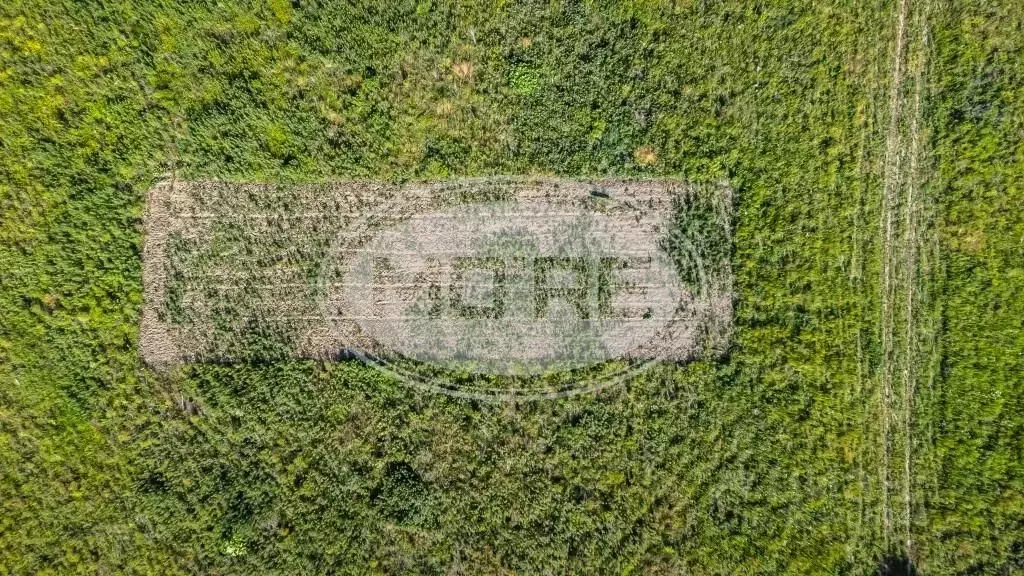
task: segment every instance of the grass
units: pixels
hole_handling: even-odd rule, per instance
[[[0,573],[760,573],[875,573],[885,557],[909,555],[923,574],[1011,573],[1022,568],[1021,379],[1024,368],[1024,234],[1021,139],[1024,11],[1010,2],[909,2],[908,57],[921,59],[919,241],[894,244],[917,255],[916,266],[894,278],[898,298],[914,285],[921,305],[908,324],[894,311],[895,343],[911,325],[914,344],[895,358],[897,368],[914,363],[915,394],[905,421],[900,383],[891,402],[883,400],[883,181],[898,3],[476,3],[392,2],[358,5],[308,1],[230,4],[11,1],[0,7],[0,544]],[[711,184],[727,178],[736,199],[732,259],[737,297],[732,346],[723,358],[661,367],[621,387],[558,402],[498,406],[414,392],[354,362],[192,365],[165,377],[139,361],[141,219],[148,187],[170,171],[182,178],[299,182],[356,178],[403,180],[495,175],[670,176]],[[910,432],[911,476],[903,473],[904,433]],[[898,416],[883,435],[886,405]],[[910,515],[900,512],[909,485]]]

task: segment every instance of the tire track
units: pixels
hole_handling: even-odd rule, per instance
[[[912,525],[914,501],[912,468],[914,441],[912,432],[916,385],[920,373],[918,364],[919,348],[917,315],[924,310],[917,284],[922,277],[919,263],[918,254],[922,246],[920,221],[926,199],[921,189],[923,182],[920,166],[923,149],[920,132],[922,92],[925,80],[924,73],[928,47],[928,20],[930,5],[926,0],[916,18],[919,37],[914,65],[914,87],[909,129],[910,146],[908,168],[908,178],[904,203],[904,246],[903,262],[906,286],[904,308],[905,315],[902,381],[903,394],[904,460],[903,464],[904,486],[903,499],[905,523],[904,541],[907,557],[911,558],[915,555]]]
[[[911,521],[912,517],[912,485],[911,469],[912,449],[911,426],[916,368],[914,361],[916,356],[915,347],[916,322],[915,322],[917,251],[916,199],[915,194],[918,183],[918,115],[920,111],[920,75],[915,80],[914,98],[910,129],[910,155],[904,214],[905,239],[903,260],[906,279],[905,317],[904,338],[904,357],[902,366],[904,447],[904,514],[906,521],[904,538],[908,558],[912,551]]]
[[[900,146],[900,118],[902,105],[901,96],[904,72],[905,40],[908,0],[899,0],[895,35],[896,41],[889,99],[889,119],[885,152],[881,218],[882,251],[881,300],[882,390],[881,416],[882,432],[882,522],[884,544],[886,549],[890,547],[892,532],[892,514],[890,502],[891,482],[890,464],[893,412],[894,314],[893,310],[894,276],[892,256],[895,232],[894,223],[897,216],[901,161]]]
[[[895,49],[889,98],[889,118],[884,165],[881,217],[882,262],[880,294],[882,471],[882,524],[885,548],[890,551],[896,542],[893,511],[894,485],[901,481],[902,548],[909,562],[914,554],[913,523],[914,502],[913,479],[913,414],[918,365],[917,315],[923,307],[917,286],[920,276],[918,254],[921,245],[919,221],[924,198],[921,192],[922,179],[920,162],[922,147],[920,132],[924,64],[928,40],[927,18],[929,9],[927,1],[910,15],[909,0],[900,0],[897,13]],[[902,307],[902,342],[897,344],[897,309]],[[902,465],[892,462],[895,456],[894,445],[902,444]],[[912,90],[904,90],[908,69],[912,75]],[[915,41],[908,39],[908,23],[912,17]],[[898,405],[895,384],[899,377]],[[902,231],[895,229],[900,219]]]

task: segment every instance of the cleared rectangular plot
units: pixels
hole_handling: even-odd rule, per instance
[[[586,180],[519,178],[494,178],[401,184],[350,181],[294,185],[211,181],[161,182],[149,192],[145,231],[144,266],[145,302],[140,344],[146,362],[159,367],[189,361],[263,361],[290,357],[333,358],[355,355],[437,362],[474,362],[475,369],[494,374],[572,367],[617,359],[682,361],[725,349],[732,319],[732,276],[729,268],[731,195],[727,184],[695,185],[675,180]]]

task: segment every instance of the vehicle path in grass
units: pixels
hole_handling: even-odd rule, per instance
[[[903,497],[905,526],[904,540],[908,558],[913,550],[912,525],[912,482],[911,467],[913,443],[911,430],[916,368],[915,356],[916,330],[915,314],[916,310],[917,253],[919,242],[917,221],[919,196],[916,192],[919,185],[919,124],[922,74],[918,68],[915,72],[914,92],[909,131],[910,151],[904,210],[904,220],[905,240],[903,244],[903,256],[905,288],[904,360],[902,372],[903,399],[904,487]]]
[[[921,122],[925,59],[928,43],[928,3],[911,7],[908,0],[900,0],[897,10],[892,75],[889,96],[889,119],[886,140],[883,187],[881,199],[881,283],[880,287],[881,391],[882,465],[882,526],[885,548],[892,548],[895,541],[892,503],[894,483],[902,484],[901,501],[903,551],[910,560],[914,557],[913,516],[915,506],[913,484],[914,439],[912,434],[915,390],[918,373],[918,315],[923,308],[917,284],[922,276],[918,258],[921,242],[920,220],[926,198],[920,189],[925,178],[920,161],[922,155]],[[893,462],[896,443],[902,444],[902,466]],[[899,331],[903,333],[901,350],[896,350]],[[894,465],[899,466],[897,474],[900,478],[894,482]],[[901,316],[902,330],[897,327],[897,316]],[[906,88],[908,71],[912,88]],[[899,379],[899,390],[895,389],[897,375]]]
[[[889,122],[887,132],[881,210],[882,261],[880,302],[881,306],[880,332],[882,352],[881,413],[882,441],[882,525],[885,547],[890,547],[892,528],[891,506],[889,500],[891,488],[890,460],[891,456],[891,434],[893,395],[893,337],[894,327],[893,296],[894,286],[892,252],[894,241],[894,222],[898,208],[897,197],[900,181],[900,116],[902,107],[901,92],[904,70],[905,34],[908,0],[900,0],[897,11],[892,74],[889,99]]]

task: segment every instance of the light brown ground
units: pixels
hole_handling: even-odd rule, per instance
[[[142,319],[141,350],[150,365],[165,366],[191,360],[231,360],[239,350],[236,345],[262,329],[291,343],[290,354],[308,357],[333,357],[354,350],[386,356],[389,351],[367,333],[366,326],[343,316],[358,317],[366,311],[340,307],[342,314],[333,314],[326,308],[339,304],[336,287],[344,278],[330,276],[344,271],[340,237],[348,247],[364,246],[381,231],[445,208],[495,200],[579,211],[597,211],[620,223],[618,246],[649,243],[652,234],[666,231],[673,201],[687,198],[695,189],[682,182],[669,180],[601,181],[513,178],[498,178],[398,185],[375,182],[339,182],[290,186],[217,182],[161,182],[150,191],[145,225],[144,270],[145,301]],[[732,279],[727,262],[703,262],[703,283],[680,300],[674,317],[663,324],[656,337],[631,346],[622,358],[685,360],[699,354],[720,351],[726,346],[731,325]],[[723,186],[713,191],[720,215],[718,224],[728,230],[729,189]],[[487,224],[500,229],[501,221]],[[508,355],[516,359],[514,347]]]

